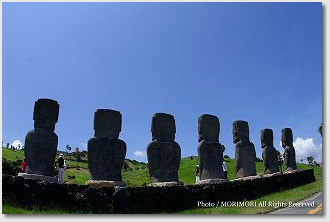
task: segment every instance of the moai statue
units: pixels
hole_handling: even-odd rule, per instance
[[[236,171],[236,178],[248,177],[249,176],[254,176],[257,174],[256,171],[256,164],[255,166],[256,154],[254,144],[250,142],[249,137],[249,129],[248,122],[240,120],[233,122],[233,141],[235,144]]]
[[[199,138],[198,140],[199,144],[198,148],[199,162],[199,180],[198,184],[209,183],[215,183],[229,180],[226,180],[222,165],[223,163],[223,146],[219,142],[220,125],[218,117],[213,115],[205,114],[198,117],[198,130]]]
[[[102,186],[113,187],[117,186],[124,187],[127,185],[122,181],[122,176],[121,172],[124,162],[126,154],[126,143],[118,138],[121,131],[122,119],[121,113],[117,111],[108,109],[97,109],[94,115],[94,124],[95,136],[88,141],[88,162],[92,180],[87,181],[87,185],[94,186]]]
[[[57,150],[58,140],[58,136],[54,133],[55,125],[58,121],[59,109],[59,105],[57,101],[49,99],[38,99],[35,103],[33,116],[34,124],[34,129],[28,132],[25,139],[25,147],[24,151],[27,164],[26,173],[19,173],[19,175],[27,179],[41,180],[51,182],[55,182],[57,181],[55,177],[53,177],[54,171],[55,158]]]
[[[176,131],[175,120],[173,116],[169,114],[161,113],[155,113],[152,119],[152,124],[151,128],[152,134],[152,142],[148,145],[147,149],[147,153],[150,177],[152,182],[149,186],[166,186],[179,185],[183,184],[178,180],[178,172],[180,164],[181,156],[181,149],[178,143],[174,140]]]
[[[273,131],[270,129],[264,129],[262,130],[261,131],[261,145],[263,150],[262,151],[262,155],[264,167],[264,174],[270,174],[279,172],[278,152],[274,147],[273,144]]]
[[[285,128],[280,132],[282,132],[281,143],[282,141],[282,146],[284,149],[284,163],[285,171],[292,171],[297,169],[296,163],[296,159],[295,150],[293,146],[293,136],[291,128]]]

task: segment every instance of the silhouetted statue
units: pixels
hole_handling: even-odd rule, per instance
[[[155,113],[152,119],[152,124],[151,128],[152,134],[152,142],[148,144],[147,151],[148,163],[150,176],[152,184],[151,185],[159,186],[166,185],[175,185],[179,183],[178,176],[178,172],[180,164],[181,156],[181,149],[178,143],[174,140],[176,131],[175,120],[173,116],[169,114],[161,113]]]
[[[261,145],[263,150],[262,151],[262,155],[264,167],[264,173],[266,174],[270,174],[279,172],[278,152],[274,147],[273,144],[273,131],[270,129],[265,129],[261,130]]]
[[[238,178],[250,176],[254,176],[257,174],[256,171],[256,164],[255,166],[256,154],[254,144],[250,142],[249,137],[249,129],[248,122],[240,120],[233,122],[233,142],[235,143],[235,147],[236,169],[236,178]]]
[[[284,149],[284,156],[283,154],[284,159],[284,163],[285,171],[291,171],[297,169],[296,160],[295,148],[293,146],[293,138],[292,129],[290,128],[285,128],[281,130],[282,134],[282,139],[281,137],[282,146]]]
[[[50,99],[38,99],[35,103],[33,116],[34,122],[34,129],[28,132],[25,139],[25,147],[24,151],[27,164],[26,173],[21,173],[18,175],[29,179],[42,180],[52,182],[56,182],[56,180],[53,176],[54,172],[54,165],[58,142],[58,136],[54,133],[55,125],[58,121],[59,109],[59,105],[57,101]]]
[[[120,112],[114,110],[106,109],[98,109],[94,115],[94,126],[95,134],[93,138],[88,141],[88,162],[92,180],[87,182],[88,185],[97,186],[107,186],[111,187],[118,186],[126,186],[122,181],[122,177],[121,170],[123,166],[126,154],[126,143],[118,138],[121,131],[122,119]]]
[[[218,117],[213,115],[205,114],[198,118],[199,147],[198,145],[199,163],[199,183],[213,183],[222,181],[227,178],[225,178],[225,174],[222,167],[223,161],[223,146],[219,142],[220,125]]]

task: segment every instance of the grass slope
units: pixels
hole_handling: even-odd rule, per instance
[[[13,206],[11,206],[7,204],[2,204],[2,214],[66,214],[70,213],[62,210],[54,209],[43,210],[35,209],[29,210]]]
[[[310,166],[303,164],[298,164],[298,168],[303,169],[310,169],[310,168],[314,169],[314,173],[316,180],[315,182],[297,187],[296,188],[280,192],[273,193],[252,201],[255,201],[258,207],[234,207],[202,208],[198,208],[177,212],[177,214],[252,214],[265,213],[276,210],[277,208],[270,206],[263,207],[258,205],[264,201],[267,203],[274,201],[287,202],[285,203],[292,202],[297,202],[307,198],[313,195],[322,191],[322,167]]]
[[[10,161],[23,160],[24,156],[24,152],[20,150],[14,150],[3,148],[2,149],[2,158],[5,158]]]
[[[150,183],[149,171],[145,164],[134,162],[130,160],[126,160],[127,164],[132,170],[122,171],[123,180],[128,186],[133,187],[140,186],[144,186]],[[66,161],[68,168],[65,173],[65,182],[68,183],[81,184],[85,184],[90,178],[90,174],[88,168],[88,164],[84,162],[77,162],[72,159]],[[179,172],[179,180],[187,184],[195,184],[195,167],[198,163],[198,157],[193,157],[191,160],[189,156],[188,158],[182,158],[180,165]],[[24,152],[19,150],[2,149],[2,156],[7,159],[11,161],[22,160],[24,156]],[[226,159],[228,171],[228,179],[235,179],[235,160],[231,159]],[[263,170],[262,162],[258,162],[256,163],[258,174],[261,174]],[[144,170],[142,166],[145,166]]]
[[[289,190],[267,195],[259,199],[255,200],[258,203],[264,201],[270,201],[279,200],[285,202],[293,201],[294,202],[304,199],[318,192],[322,191],[322,168],[320,167],[309,166],[304,164],[298,164],[298,168],[303,169],[313,168],[316,179],[316,182],[305,185]],[[123,180],[129,187],[144,186],[150,183],[149,173],[147,167],[143,169],[144,164],[131,161],[127,159],[129,167],[133,170],[124,171],[122,172]],[[199,208],[177,212],[180,214],[251,214],[267,212],[276,209],[272,207],[240,208],[236,207],[229,207],[225,208]],[[88,164],[74,161],[66,161],[69,167],[66,171],[65,176],[65,183],[85,184],[90,178],[90,174],[88,168]],[[195,167],[198,163],[198,157],[191,158],[182,158],[179,170],[179,180],[187,184],[195,184]],[[12,150],[6,149],[2,149],[2,155],[9,160],[14,161],[19,159],[22,160],[24,155],[23,151]],[[235,159],[225,159],[227,163],[228,173],[228,179],[235,179]],[[14,212],[22,210],[24,212],[27,211],[19,208],[15,209],[10,206],[5,205],[4,212]],[[257,174],[263,174],[263,166],[262,162],[256,162]],[[46,211],[43,213],[51,213],[52,211],[48,212]],[[55,214],[58,211],[54,211]],[[59,211],[61,213],[65,213],[60,211]]]

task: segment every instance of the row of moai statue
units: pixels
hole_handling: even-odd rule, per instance
[[[121,171],[123,166],[127,150],[125,142],[118,138],[121,131],[122,117],[120,112],[108,109],[98,109],[94,115],[94,137],[88,141],[88,161],[91,177],[87,184],[93,186],[107,186],[112,187],[117,186],[122,187],[126,186],[122,179]],[[54,131],[59,116],[59,102],[49,99],[38,99],[35,103],[33,116],[34,122],[34,129],[28,132],[25,139],[25,156],[27,163],[26,173],[21,173],[18,175],[28,179],[42,180],[52,182],[57,181],[53,176],[54,163],[57,150],[58,138]],[[147,147],[147,156],[151,182],[150,186],[174,186],[184,184],[179,181],[178,174],[181,157],[181,148],[175,140],[176,127],[174,118],[171,114],[157,113],[152,116],[151,130],[152,134],[152,141]],[[220,123],[217,116],[205,114],[198,118],[198,131],[199,183],[215,183],[227,181],[222,167],[224,147],[219,143]],[[236,178],[248,177],[257,175],[255,162],[256,156],[254,144],[250,142],[248,122],[240,120],[233,123],[233,141],[235,145],[236,171]],[[261,145],[263,149],[264,174],[270,174],[279,172],[278,152],[273,145],[273,130],[264,128],[261,132]],[[293,137],[291,128],[284,128],[282,132],[282,145],[284,149],[284,163],[286,172],[297,169],[293,144]]]

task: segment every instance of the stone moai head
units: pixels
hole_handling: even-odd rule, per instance
[[[282,144],[282,147],[285,148],[287,146],[293,146],[293,136],[292,129],[290,128],[285,128],[281,130],[282,134],[281,140]]]
[[[47,99],[43,98],[42,99],[38,99],[35,103],[33,116],[34,124],[34,128],[50,129],[50,130],[54,131],[55,127],[55,123],[56,124],[58,120],[59,110],[59,105],[57,101],[51,99]]]
[[[240,120],[233,122],[233,141],[235,144],[240,141],[249,141],[249,129],[248,122]]]
[[[107,109],[97,109],[97,110],[94,114],[94,123],[95,137],[100,138],[118,139],[119,135],[121,131],[122,120],[122,116],[120,112],[118,111]]]
[[[218,117],[208,114],[202,114],[198,119],[198,131],[199,135],[198,142],[200,142],[203,140],[208,141],[219,142],[220,124]]]
[[[262,148],[269,147],[273,147],[273,131],[271,129],[265,128],[267,129],[263,129],[259,132],[261,132],[261,144]]]
[[[176,130],[175,121],[174,117],[172,115],[164,113],[157,113],[153,115],[152,122],[151,130],[152,134],[152,140],[156,140],[159,142],[169,142],[174,141],[175,137]]]

